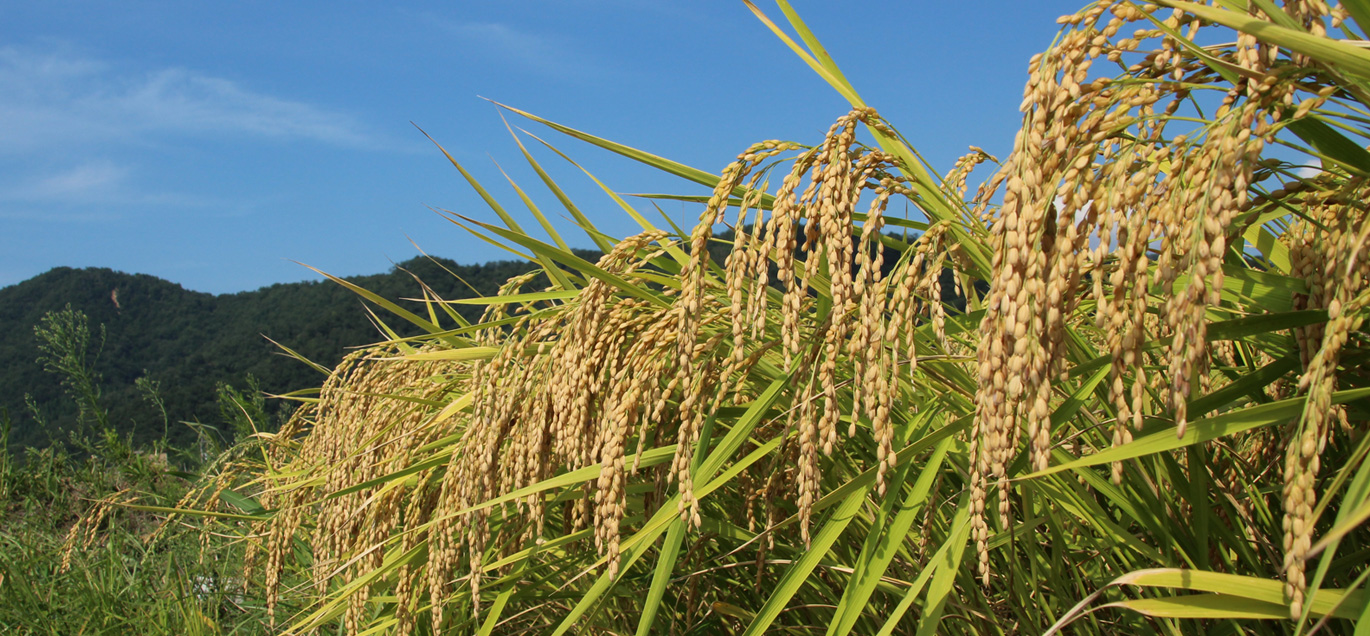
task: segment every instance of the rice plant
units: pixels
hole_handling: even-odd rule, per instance
[[[1366,592],[1370,482],[1365,317],[1367,312],[1370,53],[1360,46],[1370,10],[1362,1],[1330,7],[1318,0],[1138,4],[1103,0],[1061,19],[1061,36],[1029,64],[1021,132],[1002,163],[975,147],[944,175],[925,162],[896,128],[862,100],[795,11],[778,0],[793,35],[747,2],[758,18],[852,104],[825,134],[807,142],[762,140],[714,175],[506,107],[509,112],[710,188],[694,228],[660,227],[605,187],[643,232],[619,241],[603,235],[550,177],[523,140],[567,156],[532,133],[514,136],[526,161],[604,255],[594,264],[576,255],[539,209],[527,207],[553,242],[536,240],[455,160],[504,225],[449,212],[452,223],[542,264],[492,297],[460,301],[489,307],[474,324],[431,295],[426,317],[384,304],[429,335],[390,341],[351,355],[255,463],[224,474],[212,494],[255,525],[251,547],[268,601],[304,607],[275,616],[292,633],[338,624],[348,633],[976,633],[1271,633],[1354,630],[1370,610]],[[971,171],[982,163],[995,164],[972,194]],[[918,211],[912,219],[888,214],[894,204]]]

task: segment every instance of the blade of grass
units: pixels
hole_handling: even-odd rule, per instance
[[[812,538],[811,546],[789,567],[742,636],[757,636],[764,634],[794,596],[807,581],[810,575],[855,517],[857,512],[865,502],[870,484],[846,496]]]
[[[1357,76],[1363,80],[1370,79],[1370,53],[1357,47],[1325,37],[1291,29],[1247,15],[1210,6],[1182,0],[1157,0],[1158,4],[1182,10],[1204,19],[1251,35],[1265,42],[1286,48]]]
[[[576,139],[583,141],[696,183],[712,188],[718,185],[720,177],[712,173],[692,167],[614,142],[562,125],[502,103],[491,101],[497,106],[526,118],[544,125]]]
[[[786,377],[773,382],[771,386],[754,400],[745,413],[723,438],[718,446],[698,468],[696,477],[703,482],[709,480],[722,464],[738,450],[779,397],[790,378]],[[686,528],[678,518],[671,526],[657,559],[652,581],[638,624],[637,636],[645,636],[650,632],[675,567]],[[696,458],[704,457],[703,453],[696,452]]]
[[[660,306],[670,306],[669,302],[658,295],[626,281],[620,277],[610,273],[568,251],[559,249],[526,236],[458,215],[462,219],[470,223],[477,225],[506,239],[521,245],[541,255],[545,255],[555,261],[566,265],[583,274],[603,281],[619,289],[627,294],[647,301]]]
[[[592,223],[565,193],[527,149],[520,138],[506,121],[506,125],[525,159],[535,171],[543,182],[572,217],[579,226],[587,230],[587,234],[596,245],[599,251],[606,253],[612,249],[614,243],[591,231],[595,229]]]
[[[1317,114],[1300,119],[1291,121],[1287,126],[1293,133],[1305,141],[1319,153],[1319,157],[1341,166],[1349,172],[1361,176],[1370,175],[1370,153],[1366,149],[1323,122]]]
[[[263,334],[262,337],[277,347],[284,351],[287,356],[293,358],[322,373],[326,376],[331,374],[331,370],[311,360],[292,349],[278,342]]]
[[[313,271],[346,288],[402,318],[433,334],[445,331],[436,325],[402,308],[390,301],[341,278],[332,275],[298,261],[292,261]]]
[[[1126,609],[1157,618],[1188,619],[1279,619],[1288,617],[1288,610],[1285,606],[1218,594],[1196,594],[1173,597],[1137,599],[1106,604],[1102,607],[1114,607]]]
[[[937,570],[928,586],[928,592],[920,622],[917,636],[927,636],[937,633],[943,613],[954,586],[954,581],[959,572],[961,560],[970,535],[970,526],[961,517],[970,509],[970,493],[966,490],[958,504],[957,520],[952,524],[959,530],[953,532],[947,539],[951,549],[942,555]]]
[[[649,221],[619,195],[602,182],[592,173],[548,142],[528,132],[524,132],[578,168],[597,185],[626,213],[637,222],[644,231],[659,231],[657,227]],[[677,246],[672,245],[665,248],[667,253],[671,255],[677,262],[683,266],[689,263],[689,256]]]
[[[483,186],[479,181],[426,132],[419,128],[420,132],[424,134],[444,155],[482,199],[497,215],[511,231],[521,234],[526,234],[521,226]],[[544,268],[553,281],[567,289],[574,289],[574,287],[561,271],[549,262],[543,262]],[[523,192],[515,185],[515,189],[523,196]],[[525,201],[532,203],[524,197]],[[510,183],[514,184],[511,178]]]
[[[935,447],[932,456],[918,468],[918,476],[893,519],[886,528],[883,523],[877,523],[868,534],[851,581],[838,603],[836,613],[828,631],[828,636],[845,636],[850,633],[875,590],[876,585],[887,570],[930,494],[934,481],[953,439],[947,437]],[[898,494],[898,489],[891,488],[890,499]]]
[[[580,294],[580,290],[554,290],[556,291],[535,292],[502,296],[495,296],[472,298],[466,298],[444,302],[451,304],[476,305],[491,305],[517,303],[529,303],[547,300],[562,300],[574,298]]]
[[[954,518],[948,538],[928,561],[897,606],[890,612],[877,636],[892,636],[903,617],[919,597],[932,576],[938,574],[950,563],[959,563],[959,558],[952,558],[950,552],[964,549],[965,541],[969,536],[969,508],[960,506]]]
[[[1214,416],[1191,422],[1184,435],[1178,438],[1170,428],[1136,439],[1129,443],[1091,454],[1071,462],[1026,475],[1021,479],[1031,479],[1063,471],[1117,461],[1123,461],[1208,441],[1239,432],[1282,422],[1299,415],[1303,409],[1305,397],[1297,397]],[[1370,388],[1339,391],[1333,394],[1332,403],[1339,404],[1370,397]]]

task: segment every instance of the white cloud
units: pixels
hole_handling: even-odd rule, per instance
[[[503,23],[483,22],[454,22],[440,18],[435,18],[442,27],[460,40],[465,47],[477,50],[484,56],[512,62],[539,73],[560,78],[572,78],[583,80],[603,75],[604,69],[582,53],[570,42],[559,36],[533,34]]]
[[[91,216],[90,208],[107,209],[111,206],[161,206],[200,207],[216,205],[217,201],[183,193],[146,190],[135,178],[134,166],[98,159],[49,170],[32,170],[6,176],[0,183],[0,201],[7,209],[0,210],[0,218],[66,220],[77,219],[94,220],[111,218],[104,212]],[[37,212],[24,206],[37,206]]]
[[[108,103],[145,127],[204,132],[244,132],[273,137],[303,138],[343,145],[370,145],[370,141],[352,118],[302,103],[251,92],[228,80],[196,74],[182,69],[167,69],[152,74],[125,93],[111,98]]]
[[[1316,177],[1323,171],[1321,159],[1317,158],[1313,158],[1311,164],[1300,167],[1295,170],[1295,174],[1300,178],[1309,179]]]
[[[167,68],[144,72],[128,71],[105,61],[59,53],[42,52],[12,47],[0,47],[0,140],[0,154],[25,154],[63,146],[118,143],[141,144],[175,135],[224,135],[243,134],[282,139],[304,139],[342,146],[373,147],[386,145],[366,132],[363,126],[350,115],[315,105],[256,92],[233,81],[182,68]]]
[[[130,170],[107,161],[99,161],[82,164],[62,171],[41,176],[26,184],[17,187],[5,193],[5,198],[27,200],[50,200],[56,198],[74,198],[83,199],[90,196],[105,195],[120,187],[127,177]]]

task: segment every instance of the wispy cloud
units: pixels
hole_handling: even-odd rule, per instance
[[[167,69],[152,74],[125,93],[111,99],[109,105],[139,118],[143,127],[205,132],[243,132],[273,137],[310,139],[334,144],[364,146],[371,145],[371,139],[352,118],[300,102],[282,99],[249,91],[229,80],[201,75],[182,69]]]
[[[512,62],[529,70],[549,76],[582,80],[603,76],[608,70],[564,36],[532,33],[500,22],[457,22],[441,18],[434,18],[442,28],[458,38],[463,48],[473,50],[486,57]]]
[[[178,135],[222,135],[243,134],[280,139],[302,139],[343,146],[372,147],[385,145],[351,115],[308,103],[258,92],[231,80],[177,67],[136,72],[99,59],[9,46],[0,48],[0,122],[0,153],[18,154],[75,143],[140,143]]]
[[[136,179],[134,166],[98,159],[47,170],[16,171],[0,181],[0,218],[57,221],[109,221],[123,218],[122,209],[132,205],[144,209],[150,206],[205,207],[221,203],[201,196],[167,191],[143,184]]]
[[[107,161],[88,162],[62,171],[41,176],[26,184],[14,188],[3,194],[4,198],[13,199],[48,201],[58,198],[72,198],[80,200],[93,196],[104,196],[121,187],[129,173],[128,169]]]

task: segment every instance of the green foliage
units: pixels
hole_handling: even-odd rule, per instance
[[[275,432],[280,426],[281,422],[269,412],[265,394],[261,390],[259,382],[254,376],[249,375],[246,380],[247,388],[241,391],[226,383],[218,383],[216,394],[221,422],[228,422],[233,441],[242,442],[259,432]]]
[[[163,428],[163,435],[162,440],[164,444],[169,436],[169,429],[170,421],[162,395],[160,382],[151,378],[145,369],[143,375],[135,380],[135,386],[147,402],[156,407],[161,417]]]
[[[11,451],[65,441],[65,430],[77,430],[78,417],[94,421],[94,413],[66,397],[70,389],[54,376],[40,372],[39,356],[54,357],[41,349],[32,329],[48,312],[62,312],[68,306],[98,332],[85,346],[84,367],[112,426],[141,446],[167,439],[174,447],[196,446],[198,434],[180,422],[222,422],[215,394],[219,383],[240,383],[251,374],[266,393],[281,394],[318,384],[320,376],[315,370],[288,357],[272,340],[330,368],[342,359],[347,347],[382,339],[366,310],[369,305],[336,284],[315,282],[279,284],[253,291],[215,296],[186,290],[178,285],[146,275],[131,275],[104,269],[58,268],[0,292],[0,347],[0,407],[8,408],[15,418]],[[532,266],[512,261],[463,266],[446,259],[417,258],[398,264],[390,273],[347,278],[390,299],[421,298],[422,290],[415,277],[433,281],[432,293],[450,299],[493,293],[509,277],[528,271]],[[45,328],[61,342],[72,342],[62,331],[76,327],[63,321]],[[292,409],[274,400],[268,410],[276,420]],[[454,306],[454,310],[469,319],[479,318],[479,307]],[[54,352],[62,364],[76,362],[73,349]],[[396,325],[402,335],[419,334],[417,328]],[[420,303],[396,299],[402,306],[421,307]],[[117,306],[110,296],[117,290]]]
[[[61,383],[78,406],[77,425],[94,423],[99,431],[105,429],[108,423],[108,416],[100,400],[100,376],[93,368],[93,360],[88,360],[90,344],[90,334],[87,317],[84,313],[73,310],[69,303],[62,311],[47,313],[33,330],[39,341],[40,356],[37,360],[43,365],[45,370],[61,378]],[[106,338],[105,326],[101,325],[99,343],[93,356],[97,360]]]
[[[196,633],[200,634],[264,633],[267,622],[262,605],[239,587],[242,564],[242,545],[202,536],[197,527],[162,527],[162,516],[116,506],[107,510],[93,529],[77,526],[99,510],[99,501],[112,495],[137,496],[142,503],[172,506],[186,493],[191,483],[171,473],[164,454],[132,449],[118,436],[109,433],[74,456],[60,446],[28,450],[25,462],[0,462],[0,544],[0,632],[24,635]]]
[[[0,408],[0,498],[8,499],[11,490],[12,472],[14,468],[12,459],[8,449],[8,443],[12,430],[13,421],[7,409]]]
[[[188,453],[174,470],[165,438],[150,445],[139,445],[108,421],[101,375],[93,370],[87,316],[69,307],[43,315],[36,329],[46,371],[58,376],[86,426],[68,432],[62,444],[27,448],[20,462],[10,452],[13,422],[7,409],[0,408],[0,594],[0,631],[17,634],[262,633],[269,623],[261,603],[242,590],[243,544],[207,536],[185,522],[171,522],[155,509],[171,509],[197,486],[196,475],[208,453]],[[266,423],[265,400],[251,377],[245,392],[221,384],[219,399],[224,401],[224,415],[241,421],[250,416]],[[136,384],[146,399],[165,413],[159,385],[144,375]],[[41,422],[42,411],[31,397],[26,404]]]

